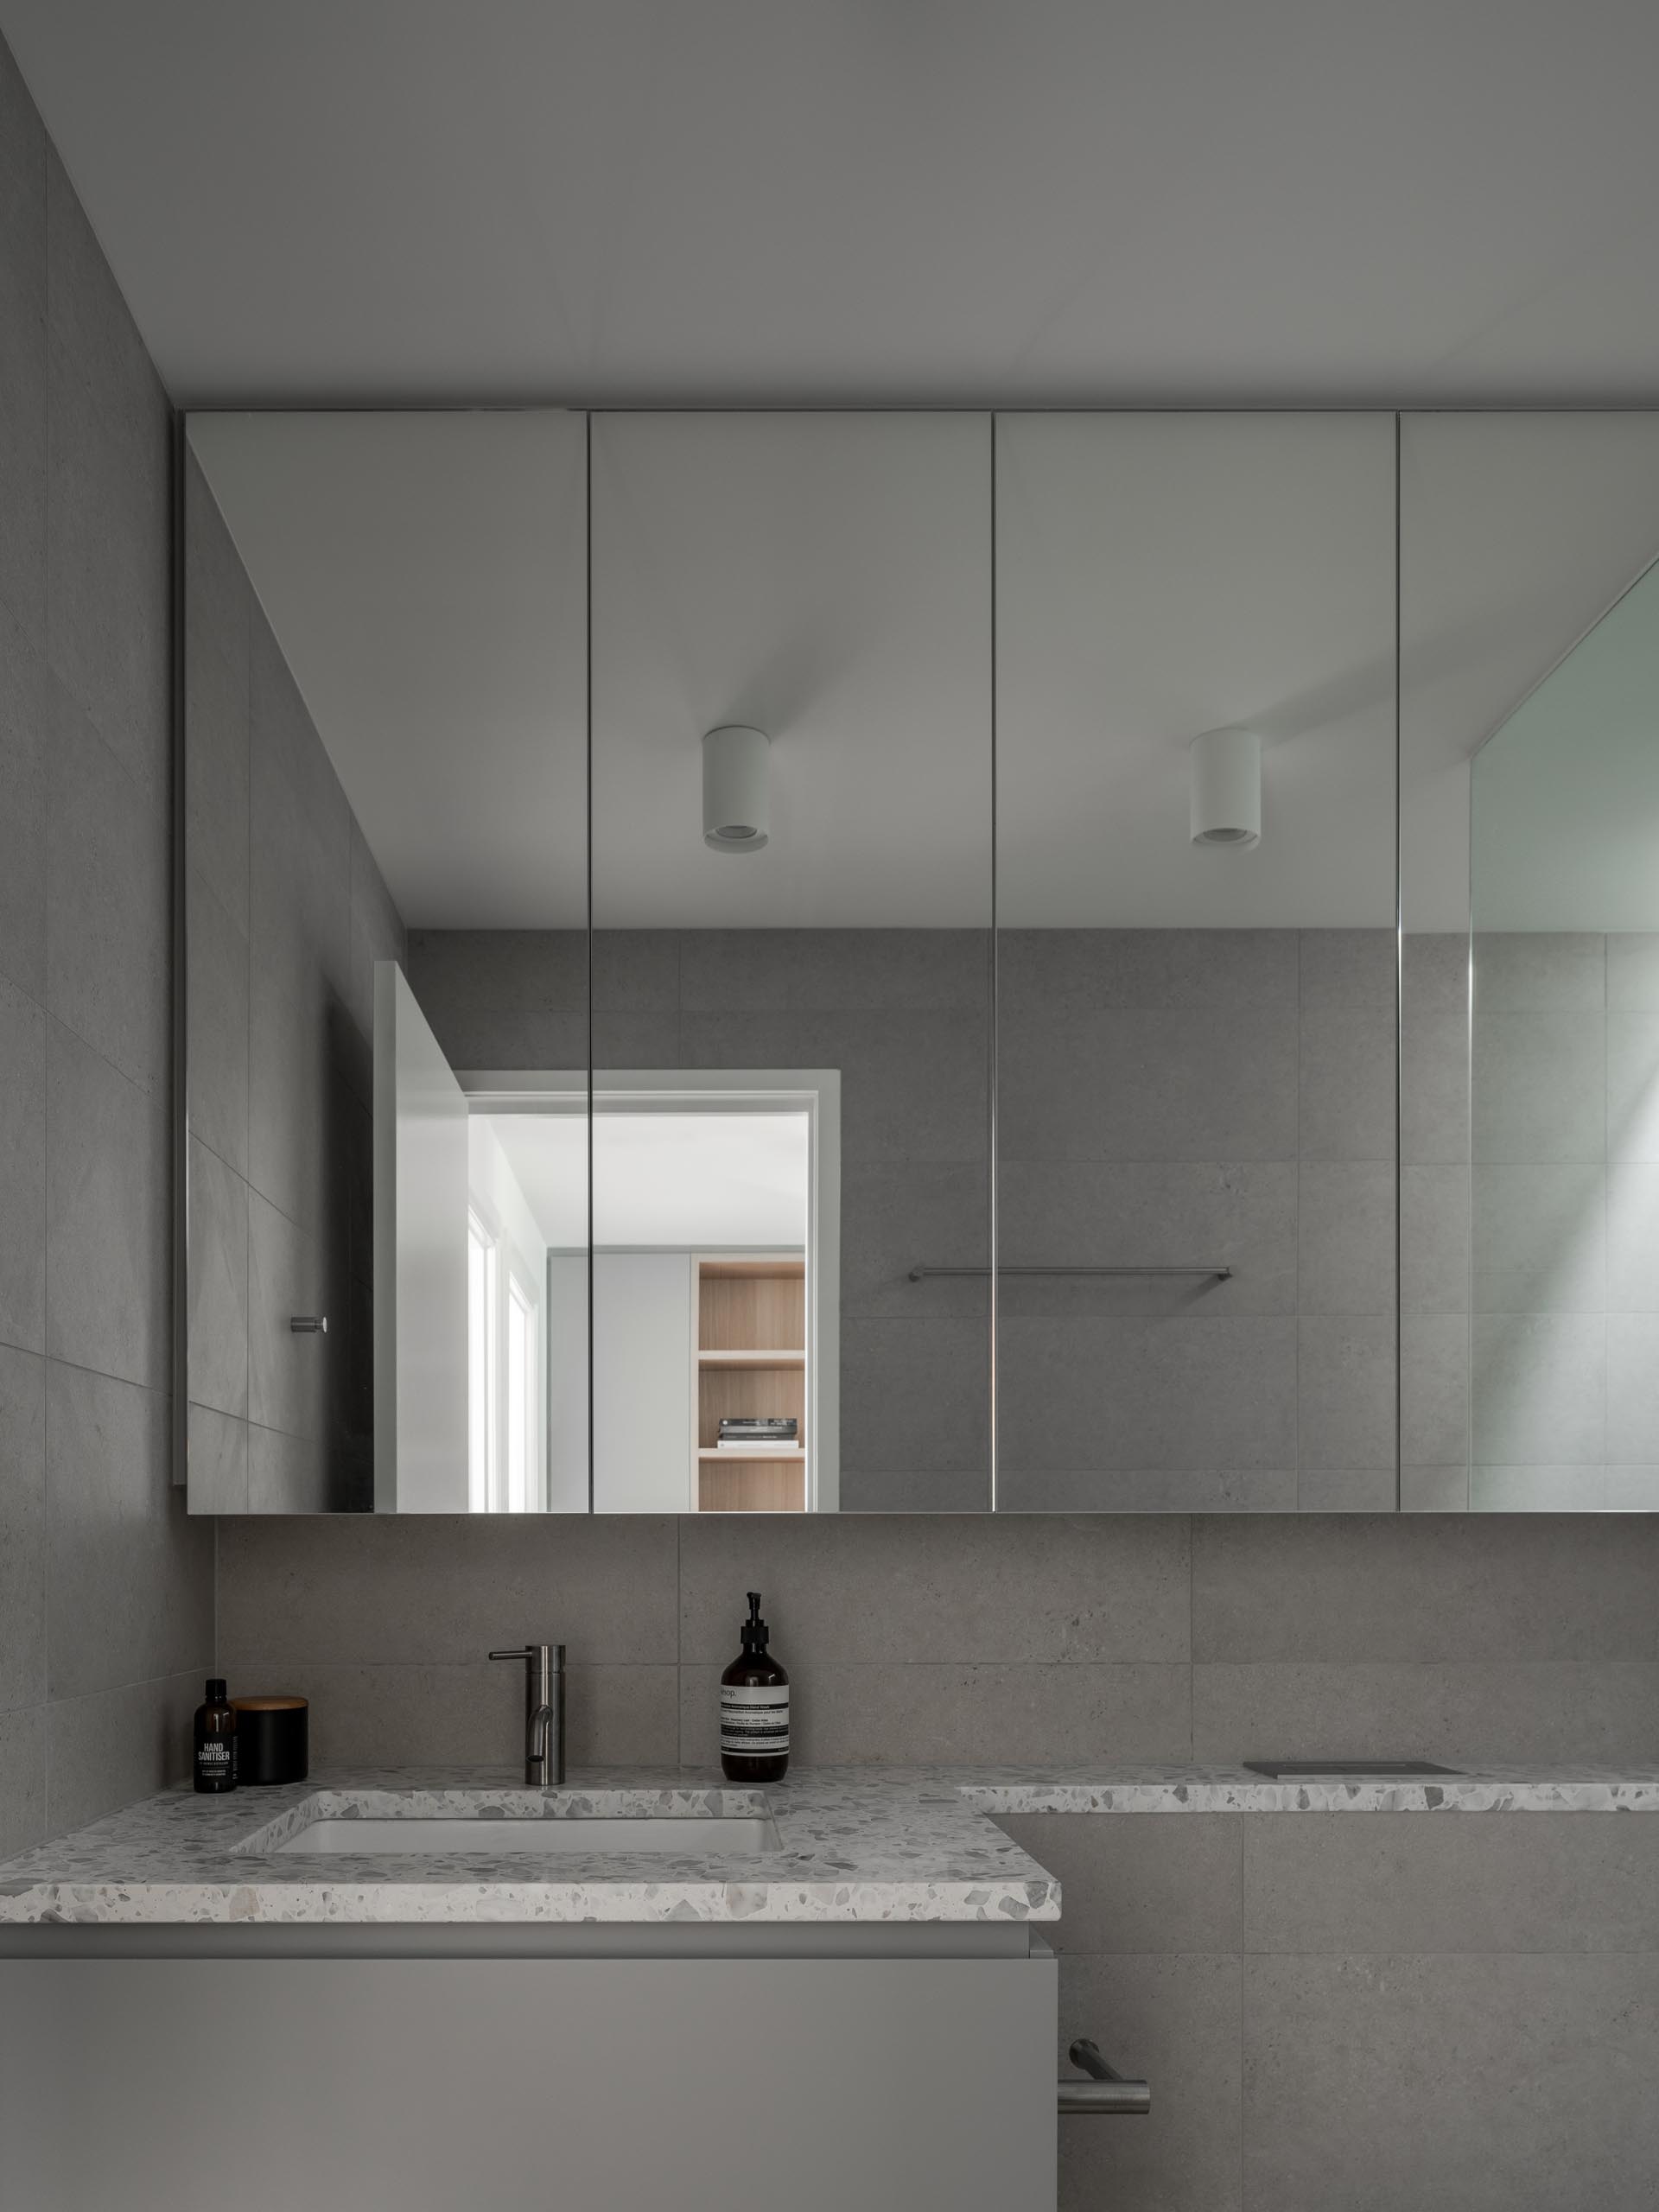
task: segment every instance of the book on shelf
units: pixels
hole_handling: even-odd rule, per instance
[[[803,1448],[798,1438],[788,1438],[773,1440],[722,1438],[718,1439],[716,1448],[722,1453],[733,1456],[774,1457],[799,1452]]]
[[[718,1438],[721,1443],[730,1440],[775,1442],[793,1441],[798,1438],[799,1426],[798,1418],[793,1416],[721,1416],[719,1421]]]

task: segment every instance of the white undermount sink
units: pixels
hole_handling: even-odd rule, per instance
[[[588,1790],[471,1793],[450,1789],[411,1800],[389,1789],[324,1789],[238,1846],[239,1853],[262,1856],[481,1854],[540,1859],[581,1855],[644,1853],[683,1859],[760,1853],[780,1846],[766,1799],[750,1791],[664,1792]]]

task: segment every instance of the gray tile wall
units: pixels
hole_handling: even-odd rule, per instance
[[[188,1519],[170,1479],[168,1433],[170,759],[168,404],[10,54],[0,43],[0,1856],[151,1790],[184,1770],[189,1721],[213,1647],[213,1531]]]
[[[483,1656],[497,1644],[561,1636],[570,1645],[572,1753],[582,1762],[714,1761],[716,1674],[732,1652],[745,1589],[760,1586],[791,1687],[801,1762],[1222,1760],[1265,1754],[1637,1761],[1659,1758],[1659,1522],[1641,1518],[1017,1516],[224,1522],[220,1532],[220,1657],[237,1689],[296,1688],[310,1696],[320,1758],[514,1762],[523,1726],[520,1689]],[[1063,1882],[1061,2047],[1082,2032],[1155,2085],[1148,2122],[1062,2123],[1062,2206],[1141,2212],[1639,2203],[1659,2152],[1649,2086],[1659,2056],[1659,1823],[1591,1816],[1036,1818],[1007,1825]]]
[[[796,1739],[802,1761],[1022,1760],[1414,1755],[1458,1761],[1659,1758],[1659,1521],[1589,1516],[891,1516],[224,1521],[219,1530],[219,1656],[244,1690],[315,1687],[320,1758],[373,1740],[388,1759],[512,1758],[519,1715],[512,1688],[483,1657],[492,1645],[562,1638],[585,1686],[574,1703],[580,1755],[608,1764],[663,1757],[702,1764],[714,1755],[715,1677],[731,1655],[745,1589],[759,1586],[797,1693]]]
[[[1383,931],[1013,931],[1000,945],[1000,1224],[1008,1263],[1217,1261],[1235,1270],[1227,1282],[1004,1279],[1000,1334],[1002,1497],[1015,1510],[1384,1510],[1395,1497],[1395,978],[1392,935]],[[988,1408],[985,1285],[963,1278],[910,1282],[913,1264],[982,1264],[987,1257],[988,945],[981,931],[600,932],[594,956],[594,1057],[608,1065],[838,1065],[843,1077],[842,1500],[847,1510],[967,1510],[985,1504]],[[578,940],[563,934],[411,931],[410,982],[455,1065],[497,1068],[582,1065],[585,979]]]
[[[1408,1509],[1508,1511],[1650,1510],[1659,1504],[1658,1328],[1649,1262],[1659,1213],[1659,938],[1505,931],[1477,936],[1472,1025],[1469,938],[1461,935],[1408,938],[1404,974],[1402,1161],[1402,1500]]]
[[[911,1283],[916,1263],[983,1265],[988,1257],[989,945],[985,931],[845,930],[818,931],[597,931],[594,949],[594,1054],[599,1067],[837,1067],[842,1072],[841,1497],[844,1510],[975,1510],[988,1506],[988,1304],[986,1283],[962,1278]],[[465,1068],[582,1067],[586,1060],[587,971],[580,938],[563,932],[413,931],[409,944],[410,984],[452,1065]]]
[[[189,1455],[192,1510],[230,1513],[367,1510],[372,1498],[372,1027],[373,961],[405,957],[403,925],[194,459],[187,461],[187,791],[191,868],[188,885],[191,1269]],[[327,1314],[327,1335],[293,1335],[292,1314]]]
[[[1393,933],[1378,931],[1013,931],[999,942],[998,1241],[1006,1264],[1229,1265],[1231,1278],[1003,1279],[998,1291],[999,1501],[1016,1510],[1390,1510],[1395,1491],[1395,971]]]

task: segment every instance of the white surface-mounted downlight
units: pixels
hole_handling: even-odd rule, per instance
[[[769,740],[762,731],[744,726],[721,726],[703,736],[703,840],[713,849],[725,853],[754,852],[766,846],[769,832],[767,778]]]
[[[1261,740],[1255,731],[1230,727],[1209,732],[1193,740],[1189,748],[1192,842],[1200,845],[1244,849],[1256,845],[1261,835],[1262,775]]]

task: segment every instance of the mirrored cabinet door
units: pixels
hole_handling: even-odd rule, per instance
[[[1050,415],[997,417],[998,627],[997,1508],[1009,1510],[1393,1510],[1396,1496],[1395,423],[1391,415]]]
[[[983,1510],[989,1505],[989,1080],[991,1031],[990,439],[983,416],[600,413],[593,420],[594,1483],[600,1511]]]
[[[192,1511],[537,1511],[588,1503],[586,1313],[550,1326],[549,1250],[586,1249],[586,1166],[536,1182],[499,1128],[528,1104],[559,1117],[562,1164],[585,1163],[587,1041],[584,443],[582,416],[531,412],[213,414],[189,417],[184,466],[188,1316],[188,1490]]]
[[[1653,1510],[1659,1503],[1659,1321],[1650,1262],[1659,1217],[1659,416],[1648,413],[1406,416],[1402,427],[1402,1491],[1408,1510],[1508,1511]]]

